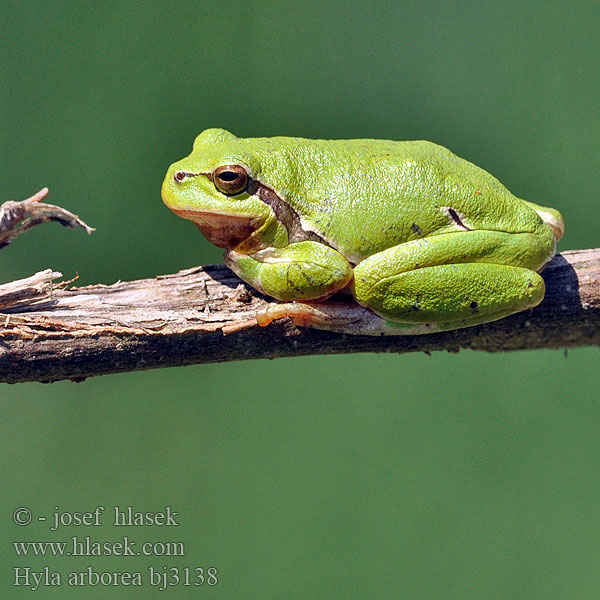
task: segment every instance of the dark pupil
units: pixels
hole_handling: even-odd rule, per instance
[[[234,181],[239,178],[240,175],[238,173],[231,171],[226,171],[224,172],[219,174],[219,179],[225,182],[230,182]]]

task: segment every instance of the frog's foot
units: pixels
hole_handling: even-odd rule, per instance
[[[329,302],[317,303],[294,303],[271,304],[256,315],[256,323],[261,326],[267,326],[276,320],[288,317],[298,326],[349,334],[356,335],[385,336],[394,335],[420,335],[453,330],[469,327],[497,320],[515,313],[513,309],[501,310],[491,314],[475,314],[468,318],[443,321],[437,321],[413,323],[390,321],[378,315],[371,310],[354,303]]]
[[[377,315],[370,310],[355,303],[347,302],[295,303],[271,304],[265,309],[257,314],[256,321],[261,326],[266,326],[278,319],[290,317],[297,326],[313,328],[357,335],[415,335],[436,332],[444,329],[453,329],[467,324],[445,323],[400,323],[389,321]]]

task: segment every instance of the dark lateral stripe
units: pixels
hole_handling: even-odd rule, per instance
[[[253,194],[266,204],[270,206],[275,214],[278,221],[288,230],[289,240],[291,242],[310,240],[318,241],[328,245],[319,235],[313,232],[305,231],[302,227],[300,216],[286,201],[279,197],[275,191],[256,180],[252,180],[248,187],[248,193]]]
[[[457,225],[465,230],[466,230],[470,231],[471,229],[463,223],[458,214],[452,207],[447,207],[448,213],[452,219]]]

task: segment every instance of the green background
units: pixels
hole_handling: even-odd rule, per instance
[[[0,585],[2,597],[79,598],[353,598],[468,599],[598,598],[600,594],[600,385],[597,348],[491,355],[472,353],[399,356],[360,355],[252,361],[115,375],[74,383],[1,385]],[[521,197],[562,210],[568,227],[561,249],[598,247],[598,187],[600,123],[600,8],[597,2],[165,2],[25,2],[4,1],[0,15],[0,124],[2,201],[23,199],[47,184],[52,201],[74,211],[98,230],[91,237],[50,224],[35,229],[0,252],[1,279],[6,282],[51,267],[84,284],[147,277],[221,261],[221,252],[161,204],[159,190],[167,165],[189,153],[194,136],[206,127],[224,127],[241,136],[360,137],[433,140],[489,170]],[[146,571],[147,566],[218,567],[218,585],[169,589],[106,587],[28,589],[13,586],[13,567],[70,571]],[[106,541],[183,541],[186,557],[16,558],[12,541],[64,541],[75,535]],[[153,512],[169,506],[178,513],[179,527],[113,528],[110,513],[115,505]],[[106,508],[102,527],[66,527],[54,532],[35,518],[60,511],[90,511],[100,504]],[[35,519],[27,528],[11,523],[14,508],[30,507]]]

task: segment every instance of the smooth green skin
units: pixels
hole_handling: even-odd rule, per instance
[[[220,129],[208,129],[196,138],[192,154],[170,167],[161,191],[165,205],[195,221],[197,214],[245,218],[255,231],[244,241],[226,249],[225,262],[246,282],[272,297],[287,301],[319,301],[347,287],[359,304],[380,316],[362,328],[329,325],[330,318],[310,319],[304,324],[353,333],[405,334],[452,329],[490,321],[535,306],[543,299],[545,287],[537,272],[553,257],[563,227],[561,213],[520,200],[487,172],[442,147],[426,141],[344,140],[328,141],[285,137],[244,139]],[[301,229],[282,224],[269,204],[246,192],[231,197],[220,192],[209,177],[213,170],[222,165],[242,165],[252,178],[274,191],[298,215]],[[178,171],[194,174],[180,182],[173,178]],[[319,239],[302,239],[304,231],[317,235]]]

